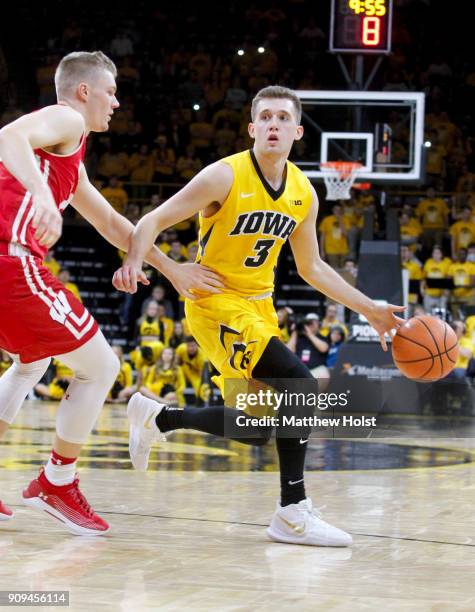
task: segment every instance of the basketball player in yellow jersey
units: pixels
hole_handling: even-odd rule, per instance
[[[127,259],[114,276],[114,285],[118,289],[135,293],[144,256],[161,231],[200,212],[200,263],[220,274],[225,288],[218,294],[195,293],[187,296],[186,313],[191,332],[221,375],[219,383],[222,391],[224,378],[264,379],[303,379],[316,385],[309,371],[279,339],[280,332],[272,300],[274,269],[281,246],[289,238],[299,274],[305,281],[331,298],[364,315],[380,335],[383,348],[387,349],[384,335],[404,322],[393,313],[404,308],[390,305],[378,305],[348,284],[319,257],[316,231],[318,201],[315,191],[303,173],[287,159],[294,141],[302,138],[301,102],[294,92],[278,85],[262,89],[253,100],[248,134],[254,139],[253,149],[228,157],[205,168],[180,191],[157,209],[144,216],[134,230]],[[353,541],[349,534],[324,522],[313,510],[311,500],[306,497],[303,476],[309,429],[304,437],[288,437],[277,432],[276,443],[280,463],[281,497],[267,533],[271,539],[282,542],[330,546],[347,546]],[[130,438],[129,447],[134,468],[146,469],[151,445],[164,432],[180,428],[190,428],[221,436],[243,412],[222,406],[176,411],[135,394],[129,402]],[[271,435],[271,428],[247,425],[245,435],[240,426],[232,436],[245,444],[265,445]],[[277,381],[272,387],[282,393],[287,389]]]

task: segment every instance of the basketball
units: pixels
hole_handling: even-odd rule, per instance
[[[424,315],[411,318],[403,325],[399,329],[392,342],[392,353],[394,361],[401,372],[408,378],[421,381],[432,382],[443,378],[449,374],[455,366],[458,354],[458,341],[455,333],[446,322],[436,317]]]

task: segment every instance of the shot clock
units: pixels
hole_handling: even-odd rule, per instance
[[[338,53],[370,53],[389,54],[391,49],[392,0],[332,0],[330,32],[330,51]]]

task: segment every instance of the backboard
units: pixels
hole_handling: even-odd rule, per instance
[[[307,91],[301,90],[296,92],[302,102],[303,108],[302,124],[305,129],[303,143],[295,147],[294,161],[310,179],[324,178],[319,164],[328,161],[358,161],[363,166],[358,173],[356,182],[365,181],[379,183],[416,183],[422,180],[424,161],[424,110],[425,94],[416,92],[320,91]]]

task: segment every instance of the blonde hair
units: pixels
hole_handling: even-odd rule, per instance
[[[117,75],[117,70],[113,61],[100,51],[90,52],[81,51],[70,53],[62,58],[56,70],[54,79],[58,98],[69,95],[79,83],[87,80],[90,76],[92,72],[100,70],[108,70],[115,78]]]
[[[302,105],[300,99],[293,90],[279,85],[273,85],[261,89],[256,95],[252,101],[251,110],[251,115],[252,121],[255,121],[257,104],[264,99],[288,99],[293,103],[296,113],[296,122],[300,125],[302,113]]]

